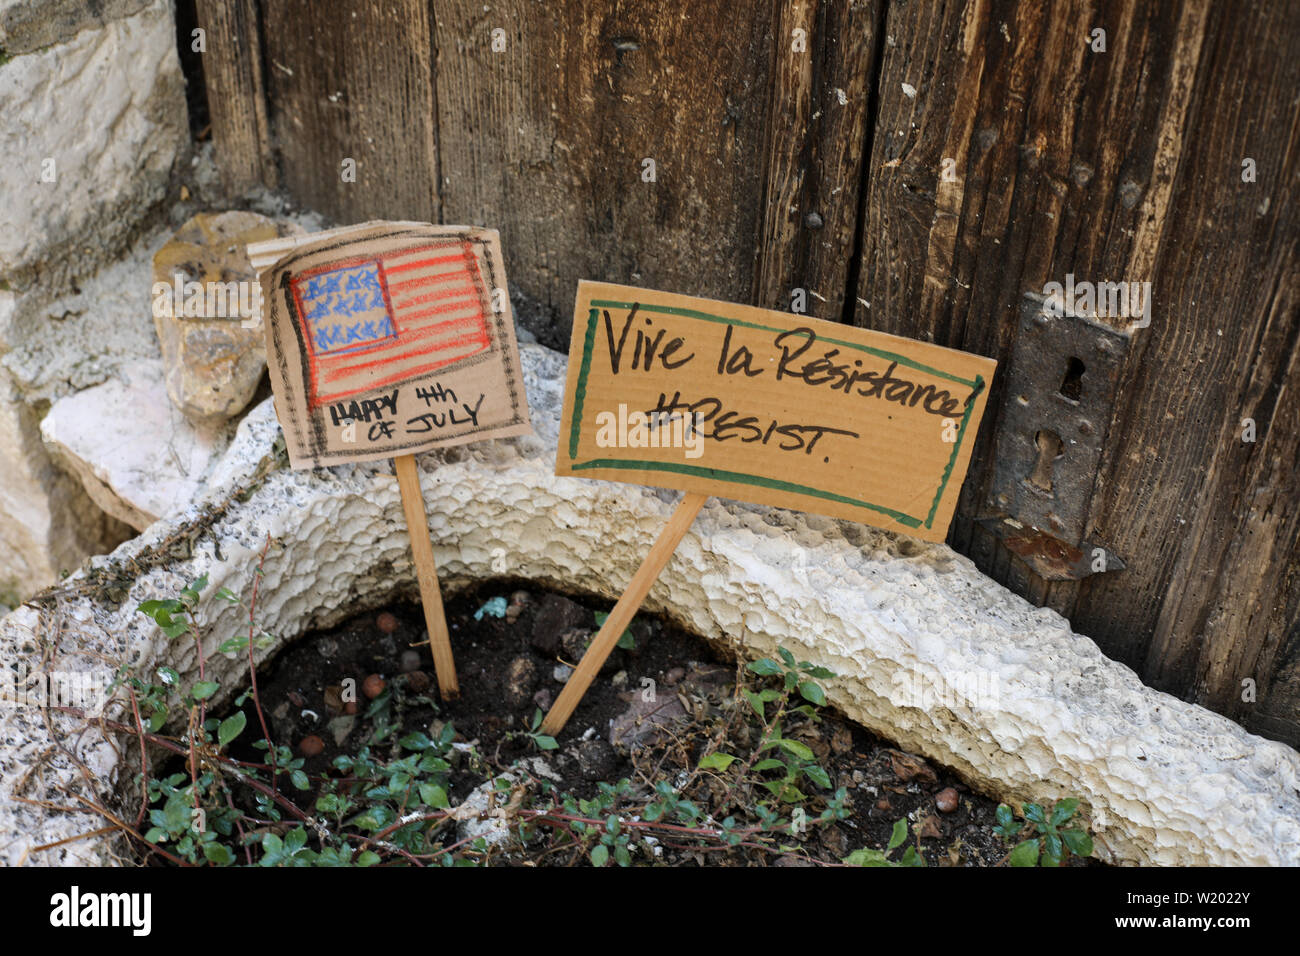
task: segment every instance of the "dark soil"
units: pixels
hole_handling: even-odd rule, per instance
[[[596,631],[595,611],[609,609],[605,601],[562,598],[523,581],[489,581],[449,601],[446,608],[462,697],[440,705],[429,646],[416,646],[425,636],[421,607],[413,604],[387,608],[397,624],[390,634],[380,629],[382,611],[356,617],[331,630],[311,633],[281,653],[259,677],[260,696],[273,739],[298,746],[310,734],[321,738],[325,748],[302,768],[312,777],[330,774],[335,756],[355,753],[374,733],[362,687],[370,675],[402,683],[404,704],[393,716],[402,727],[390,740],[417,729],[435,736],[445,720],[453,723],[457,741],[472,744],[482,759],[459,763],[451,779],[450,800],[454,807],[491,772],[539,752],[524,734],[539,707],[544,713],[562,688],[555,669],[576,663],[583,633]],[[827,707],[820,724],[805,725],[800,734],[831,778],[832,788],[847,788],[849,818],[807,831],[800,853],[821,862],[837,862],[857,848],[884,849],[896,821],[908,817],[918,848],[929,865],[996,866],[1009,849],[993,831],[997,802],[966,787],[952,772],[900,751]],[[628,711],[647,677],[692,708],[732,696],[737,662],[720,657],[707,642],[666,622],[642,615],[632,625],[635,649],[617,649],[544,760],[562,780],[555,788],[582,797],[592,797],[600,781],[670,779],[699,760],[679,734],[677,749],[651,746],[632,751],[609,743],[611,721]],[[663,861],[677,864],[752,865],[765,855],[738,849],[706,854],[684,847],[666,850]],[[508,600],[508,616],[475,615],[491,598]],[[941,813],[935,797],[950,787],[956,794],[956,808]],[[261,753],[237,742],[230,751],[235,758],[261,760]],[[341,703],[337,689],[355,680],[357,704]],[[768,855],[764,862],[788,865],[794,859]],[[256,719],[251,700],[245,704],[251,728]],[[313,794],[300,794],[299,804],[308,806]],[[567,632],[568,649],[555,645]]]

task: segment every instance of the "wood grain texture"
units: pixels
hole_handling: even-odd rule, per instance
[[[1099,520],[1116,527],[1116,540],[1152,551],[1161,542],[1159,561],[1141,577],[1153,587],[1150,598],[1130,585],[1101,578],[1082,595],[1076,614],[1086,630],[1132,628],[1146,647],[1141,672],[1146,682],[1219,710],[1269,734],[1300,742],[1300,686],[1294,671],[1300,648],[1297,577],[1300,560],[1300,231],[1295,211],[1300,201],[1300,62],[1293,54],[1300,40],[1300,7],[1262,4],[1238,11],[1214,4],[1202,19],[1204,35],[1178,150],[1164,229],[1154,256],[1156,315],[1122,413]],[[1256,182],[1242,182],[1242,161],[1249,156],[1256,162]],[[1242,441],[1244,417],[1255,420],[1257,441]],[[1257,701],[1242,700],[1245,680],[1254,681]]]
[[[435,3],[440,147],[446,219],[500,227],[512,287],[524,293],[533,308],[520,307],[521,320],[545,343],[562,349],[568,340],[572,301],[581,277],[728,299],[749,300],[755,266],[772,43],[770,7],[711,0],[692,5],[689,16],[678,6],[625,3],[545,4],[517,0],[485,6],[476,0]],[[492,30],[504,30],[505,50],[492,51]],[[646,158],[655,161],[655,183],[641,179]]]
[[[428,5],[420,0],[277,0],[262,5],[267,93],[283,184],[292,195],[343,224],[379,219],[439,222],[433,73],[431,69],[431,27]],[[355,182],[343,181],[343,160],[355,160]]]
[[[771,97],[768,114],[762,219],[752,305],[773,309],[790,310],[792,289],[805,289],[808,315],[839,321],[843,315],[854,257],[864,157],[862,148],[869,131],[869,103],[884,7],[883,0],[850,3],[843,0],[795,0],[777,5]]]
[[[1128,561],[1128,570],[1072,582],[1045,583],[972,520],[985,508],[992,429],[985,429],[950,541],[1011,588],[1071,616],[1075,627],[1157,686],[1224,711],[1293,742],[1300,739],[1294,713],[1297,696],[1295,462],[1299,454],[1295,408],[1296,292],[1296,70],[1285,51],[1300,42],[1300,18],[1276,5],[1241,16],[1204,2],[1182,4],[974,3],[890,5],[880,87],[855,322],[1005,359],[1019,297],[1053,279],[1152,281],[1153,327],[1137,334],[1095,489],[1089,531]],[[1243,447],[1238,421],[1256,408],[1261,441]],[[1240,704],[1241,680],[1250,677],[1260,684],[1259,706]],[[1259,182],[1242,184],[1241,160],[1249,154],[1258,160]],[[1087,46],[1094,27],[1107,29],[1105,54]],[[954,180],[942,178],[944,158],[953,159]]]
[[[256,0],[196,0],[196,22],[205,32],[207,51],[201,55],[214,145],[218,155],[223,185],[230,194],[240,194],[257,185],[278,186],[278,175],[267,114],[267,103],[262,66],[261,34]]]

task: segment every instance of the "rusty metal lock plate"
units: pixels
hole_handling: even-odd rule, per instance
[[[992,514],[981,520],[1043,577],[1054,579],[1080,578],[1092,572],[1092,552],[1099,545],[1084,540],[1088,515],[1122,370],[1130,341],[1129,334],[1088,318],[1052,314],[1041,295],[1024,296],[1011,358],[1005,369],[1005,400],[995,442],[995,463],[989,505]],[[1107,551],[1106,571],[1124,567],[1118,557]]]

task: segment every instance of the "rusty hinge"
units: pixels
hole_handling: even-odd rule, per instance
[[[979,520],[1042,577],[1049,580],[1081,579],[1089,574],[1123,569],[1125,562],[1099,542],[1085,539],[1088,515],[1123,364],[1130,342],[1129,334],[1085,317],[1058,316],[1046,309],[1044,297],[1027,293],[1020,310],[1011,358],[1004,368],[1005,400],[996,432],[994,468],[987,511]]]

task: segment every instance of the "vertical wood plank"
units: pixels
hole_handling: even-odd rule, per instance
[[[544,4],[515,0],[485,6],[475,0],[454,0],[435,4],[442,191],[446,218],[499,227],[520,320],[546,344],[562,349],[568,341],[576,283],[581,278],[600,279],[745,302],[752,296],[771,57],[771,10],[762,6],[706,0],[689,8],[626,3]],[[655,182],[643,181],[645,159],[655,163]],[[493,52],[493,30],[501,30],[505,48]]]
[[[1295,426],[1263,428],[1293,408],[1297,310],[1295,218],[1297,145],[1296,60],[1286,52],[1300,42],[1296,10],[1270,6],[1241,17],[1208,2],[1169,3],[971,0],[962,4],[890,4],[864,219],[856,323],[1007,359],[1019,297],[1054,279],[1152,281],[1153,326],[1138,334],[1115,412],[1088,530],[1128,562],[1127,570],[1034,591],[1114,656],[1170,690],[1300,739],[1300,726],[1278,717],[1282,700],[1300,701],[1296,666],[1296,529],[1280,500],[1297,500],[1290,473],[1273,463],[1300,458]],[[973,521],[983,508],[996,417],[980,436],[951,541],[982,556],[981,567],[1014,585],[1018,569]],[[1239,701],[1244,676],[1272,689],[1273,700],[1253,710]],[[1243,452],[1238,420],[1260,408],[1260,441]],[[1239,177],[1243,156],[1256,157],[1260,181],[1246,186]],[[1094,28],[1106,29],[1107,52],[1094,52],[1087,43]],[[996,380],[990,403],[1003,400]]]
[[[1124,529],[1116,535],[1141,559],[1167,568],[1153,602],[1119,580],[1100,581],[1081,610],[1085,618],[1107,616],[1150,630],[1143,679],[1250,723],[1256,714],[1277,733],[1289,709],[1289,740],[1300,741],[1300,688],[1276,672],[1297,654],[1300,514],[1300,240],[1295,211],[1300,201],[1300,65],[1293,53],[1300,41],[1300,10],[1293,5],[1259,5],[1235,13],[1216,4],[1205,12],[1201,50],[1185,123],[1169,129],[1181,160],[1167,204],[1166,225],[1155,248],[1157,306],[1142,362],[1145,374],[1130,385],[1120,449],[1107,475],[1109,492],[1099,519]],[[1243,442],[1243,418],[1254,419],[1257,441]],[[1255,160],[1255,182],[1242,181],[1245,158]],[[1254,681],[1257,701],[1242,700],[1245,680]],[[1152,507],[1133,507],[1146,496]]]
[[[258,184],[273,188],[279,184],[267,114],[266,92],[262,70],[262,52],[256,0],[196,0],[196,23],[205,32],[206,52],[201,56],[216,159],[226,191],[237,196]]]
[[[882,0],[847,3],[836,0],[790,0],[777,4],[772,89],[765,149],[764,198],[753,302],[759,306],[783,310],[791,308],[791,289],[805,289],[809,315],[839,321],[843,314],[856,235],[864,148],[869,128],[868,103],[884,6]]]
[[[422,0],[277,0],[263,5],[267,92],[271,103],[270,120],[280,154],[283,183],[291,194],[343,224],[377,218],[439,222],[432,38],[428,5]],[[344,160],[355,161],[355,182],[343,179]]]

